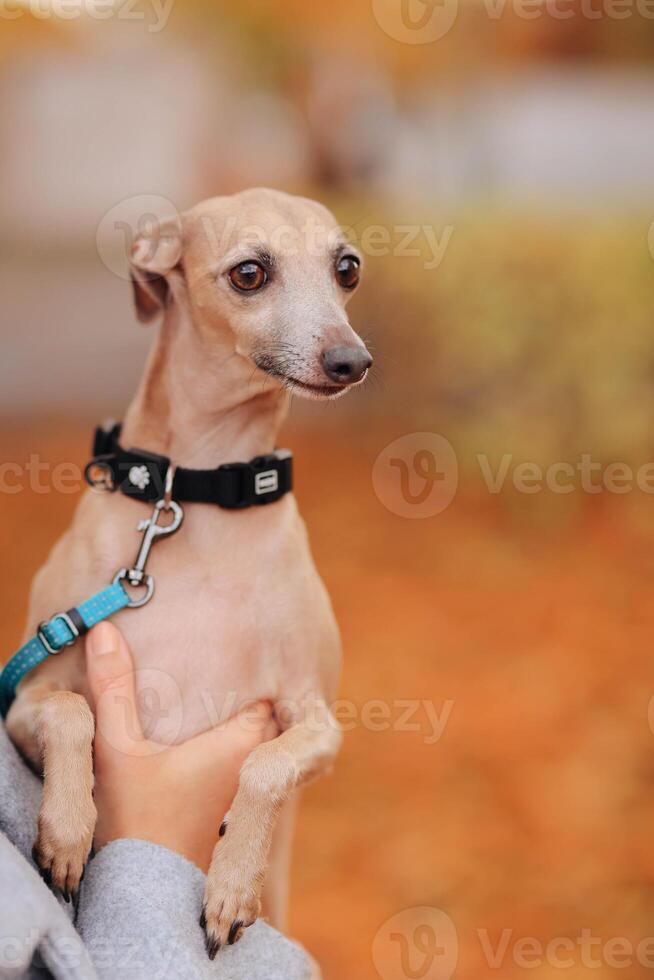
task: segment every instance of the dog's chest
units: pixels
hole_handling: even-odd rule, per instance
[[[180,741],[233,715],[243,703],[254,699],[299,700],[311,693],[332,697],[339,666],[338,634],[328,598],[311,559],[304,530],[292,497],[273,505],[242,513],[223,512],[201,505],[187,508],[183,525],[174,536],[163,538],[153,546],[147,571],[155,577],[155,592],[152,601],[141,609],[125,609],[114,620],[125,635],[138,667],[138,683],[144,723],[156,739]],[[143,515],[142,506],[120,497],[84,500],[70,532],[54,552],[36,591],[59,592],[64,578],[66,596],[57,595],[55,604],[105,584],[117,568],[130,562],[140,543],[134,526]]]

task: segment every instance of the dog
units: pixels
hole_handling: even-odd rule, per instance
[[[275,926],[283,929],[294,789],[328,770],[338,751],[342,737],[329,709],[340,677],[341,645],[331,603],[311,557],[306,531],[291,493],[271,505],[230,512],[207,504],[185,504],[184,528],[152,554],[157,576],[156,600],[141,609],[120,611],[114,620],[127,639],[139,671],[156,690],[161,716],[183,707],[174,741],[181,742],[212,726],[207,706],[233,698],[233,714],[251,700],[272,702],[280,735],[253,751],[241,769],[239,786],[209,866],[202,917],[210,957],[264,912]],[[322,400],[335,399],[365,380],[373,358],[350,324],[344,308],[359,282],[363,258],[343,236],[331,212],[314,201],[265,188],[207,200],[175,219],[136,237],[130,256],[136,314],[143,323],[162,320],[139,387],[125,417],[122,443],[165,455],[178,466],[205,469],[271,452],[292,394]],[[83,651],[80,644],[48,659],[23,679],[7,718],[7,729],[15,745],[45,777],[34,855],[54,886],[66,893],[76,892],[91,849],[97,815],[93,797],[92,747],[95,724],[84,674]],[[135,550],[135,524],[146,508],[122,495],[86,492],[71,523],[32,582],[27,636],[42,619],[103,587]]]

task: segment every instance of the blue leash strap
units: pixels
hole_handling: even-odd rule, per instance
[[[10,659],[0,673],[0,714],[5,718],[15,697],[18,684],[27,673],[50,656],[58,654],[97,624],[124,608],[138,608],[148,603],[154,594],[154,577],[146,573],[147,561],[154,542],[160,537],[174,534],[183,522],[183,511],[180,505],[170,498],[174,468],[169,466],[166,476],[165,497],[156,503],[150,518],[139,522],[137,529],[142,535],[141,544],[133,566],[129,568],[121,568],[115,576],[112,584],[75,608],[55,614],[49,621],[40,624],[36,634]],[[134,587],[146,590],[140,599],[131,598],[123,585],[124,580]],[[167,523],[159,523],[165,513],[172,519]]]
[[[50,656],[58,654],[64,648],[71,645],[98,623],[107,619],[120,610],[130,605],[130,598],[121,583],[117,582],[102,590],[75,608],[63,613],[58,613],[48,621],[41,624],[36,635],[23,645],[13,657],[9,660],[0,673],[0,712],[5,718],[14,699],[18,683],[31,670]]]

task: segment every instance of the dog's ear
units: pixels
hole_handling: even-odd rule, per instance
[[[130,252],[130,273],[133,286],[135,307],[138,319],[144,323],[149,322],[166,308],[174,294],[179,294],[179,288],[183,283],[183,273],[181,267],[182,245],[183,245],[181,219],[177,218],[161,223],[157,222],[145,233],[140,234],[133,243]]]

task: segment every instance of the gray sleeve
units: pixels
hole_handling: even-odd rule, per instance
[[[41,781],[26,765],[7,736],[4,725],[0,720],[0,829],[28,861],[36,835],[38,813],[42,791]]]
[[[0,721],[0,980],[28,977],[54,977],[58,980],[96,980],[96,973],[80,938],[72,926],[72,906],[57,900],[39,876],[31,859],[31,849],[36,835],[37,817],[42,791],[41,782],[27,767],[8,738],[3,725]]]
[[[31,856],[42,789],[40,780],[25,765],[8,738],[0,722],[0,979],[32,976],[45,978],[44,964],[56,980],[95,980],[96,975],[113,980],[168,980],[309,980],[310,963],[301,949],[261,921],[247,930],[239,943],[220,952],[213,964],[207,957],[198,923],[204,886],[204,875],[184,858],[148,842],[125,840],[111,843],[89,862],[81,887],[77,926],[95,964],[95,969],[70,921],[72,906],[56,900],[35,871]],[[34,955],[41,968],[34,972],[29,966]]]
[[[179,855],[146,841],[121,839],[106,846],[89,862],[81,888],[77,925],[100,977],[113,980],[118,976],[123,980],[263,980],[309,980],[311,969],[308,958],[300,948],[260,920],[247,930],[236,945],[222,949],[212,963],[204,948],[204,936],[199,924],[205,877],[199,869]]]
[[[65,910],[46,886],[37,873],[4,835],[0,835],[0,980],[14,980],[25,977],[53,977],[57,980],[97,980],[96,973],[80,938],[70,922]]]

